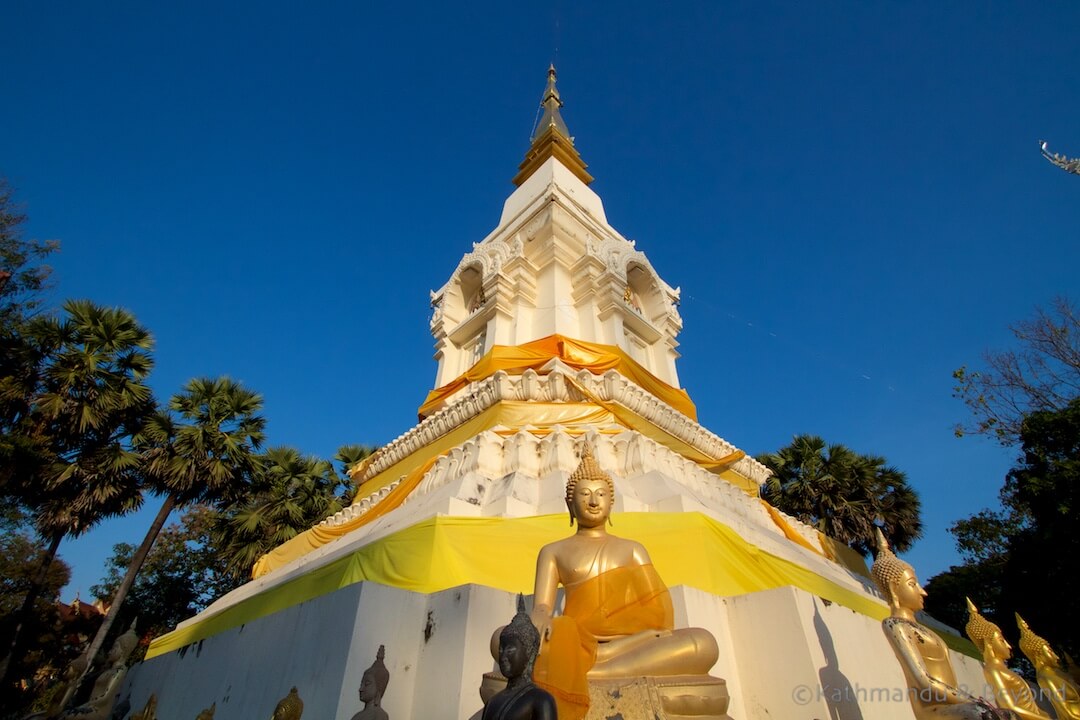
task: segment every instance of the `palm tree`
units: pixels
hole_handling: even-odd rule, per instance
[[[48,543],[37,581],[31,584],[6,655],[0,663],[0,677],[6,677],[19,654],[20,631],[63,538],[79,536],[104,518],[132,511],[140,506],[139,457],[131,446],[132,438],[155,405],[145,380],[154,363],[149,353],[153,339],[126,309],[100,307],[88,301],[72,300],[64,304],[65,318],[36,318],[26,325],[18,348],[22,358],[11,366],[17,370],[0,379],[4,397],[4,451],[12,453],[14,472],[5,476],[4,494],[29,510],[39,536]]]
[[[148,484],[165,497],[161,509],[134,555],[103,622],[88,651],[88,657],[94,657],[100,649],[141,566],[171,511],[196,503],[226,503],[242,496],[259,470],[260,462],[257,451],[262,442],[265,419],[258,414],[262,407],[262,396],[227,378],[210,379],[202,378],[189,381],[182,392],[172,397],[167,411],[157,412],[148,419],[136,441],[136,446],[141,452],[141,469]]]
[[[253,486],[251,496],[233,504],[224,512],[217,534],[221,551],[233,576],[247,578],[259,557],[337,512],[350,502],[354,489],[347,475],[348,469],[373,452],[372,448],[360,445],[345,445],[338,450],[335,459],[342,463],[344,474],[339,476],[331,462],[312,456],[304,456],[295,448],[282,447],[270,449],[264,454],[260,474]]]
[[[903,473],[889,466],[883,457],[861,455],[842,445],[829,445],[819,436],[799,435],[787,447],[757,458],[774,473],[762,487],[762,499],[809,524],[831,537],[847,544],[865,555],[875,546],[874,527],[878,524],[896,551],[906,550],[921,534],[920,503],[915,491],[909,486]]]

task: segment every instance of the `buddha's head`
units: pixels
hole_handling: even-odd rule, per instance
[[[385,650],[384,646],[380,644],[375,662],[363,673],[359,693],[359,698],[365,705],[372,704],[377,707],[381,705],[381,701],[389,681],[389,672],[384,664]]]
[[[893,609],[901,608],[915,612],[923,610],[926,593],[919,583],[914,570],[911,565],[901,560],[893,554],[879,528],[876,529],[878,553],[871,569],[871,574],[880,591]]]
[[[106,659],[110,665],[115,667],[125,663],[127,659],[137,646],[139,639],[135,629],[136,623],[134,620],[128,630],[117,638],[111,647]]]
[[[1048,666],[1060,666],[1060,659],[1047,641],[1033,632],[1017,612],[1016,618],[1020,633],[1019,647],[1023,653],[1037,668]]]
[[[614,486],[611,477],[601,469],[593,456],[591,447],[584,445],[582,456],[578,466],[568,480],[566,487],[566,501],[572,525],[576,520],[580,527],[589,528],[601,526],[609,519],[614,499]]]
[[[531,677],[534,663],[540,646],[540,634],[525,611],[523,595],[518,595],[517,613],[510,623],[504,627],[499,636],[499,668],[503,675],[510,680],[523,676]]]
[[[1011,647],[1002,634],[999,627],[982,616],[968,597],[966,600],[969,613],[969,619],[965,629],[968,636],[984,656],[992,656],[1000,660],[1008,660],[1011,656]]]

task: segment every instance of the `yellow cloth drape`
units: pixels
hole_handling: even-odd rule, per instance
[[[867,578],[871,577],[866,565],[865,560],[858,552],[818,531],[817,535],[823,549],[819,549],[805,539],[780,513],[777,509],[766,501],[759,498],[773,521],[782,531],[788,539],[805,548],[836,562],[851,571]]]
[[[690,418],[696,420],[696,409],[685,390],[673,387],[655,376],[617,347],[571,339],[556,334],[517,346],[495,346],[465,373],[449,383],[430,392],[418,412],[421,419],[427,416],[447,398],[470,383],[485,379],[500,369],[512,374],[520,374],[529,368],[537,369],[556,356],[569,366],[599,374],[615,369],[622,375]]]
[[[586,715],[590,704],[587,674],[594,664],[598,645],[598,637],[627,636],[646,630],[671,631],[674,627],[674,616],[670,594],[653,565],[614,568],[567,590],[563,614],[553,619],[551,637],[543,646],[534,666],[533,680],[555,697],[558,708],[558,718],[565,720],[579,720]]]
[[[565,514],[519,518],[479,518],[435,517],[384,537],[322,567],[260,593],[214,615],[208,616],[154,640],[147,657],[158,655],[362,580],[427,594],[469,583],[515,592],[532,593],[536,556],[543,545],[568,535]],[[785,586],[794,586],[879,620],[887,614],[887,608],[878,600],[862,592],[837,585],[801,565],[761,550],[725,525],[701,513],[614,513],[614,533],[641,542],[648,550],[655,567],[668,586],[688,585],[719,596],[731,596]]]
[[[294,537],[263,556],[253,566],[252,577],[257,578],[376,520],[399,506],[440,456],[485,430],[504,428],[514,433],[525,426],[541,435],[557,425],[570,432],[581,432],[585,428],[608,428],[620,426],[635,430],[715,472],[730,465],[744,455],[739,451],[719,460],[706,455],[625,408],[612,403],[550,403],[502,401],[449,433],[401,460],[362,484],[358,496],[366,496],[383,488],[399,478],[403,478],[399,486],[380,501],[376,507],[350,521],[335,526],[317,526]],[[723,471],[719,477],[753,495],[757,494],[757,484],[731,471]]]
[[[509,401],[497,404],[431,444],[408,456],[363,484],[359,494],[366,495],[379,490],[399,478],[403,478],[401,483],[369,511],[349,521],[334,526],[316,526],[294,537],[258,559],[252,569],[252,577],[257,578],[358,529],[380,518],[401,505],[409,494],[418,486],[424,475],[442,455],[486,429],[501,426],[519,428],[526,425],[537,426],[559,426],[571,430],[579,426],[600,426],[614,424],[616,420],[608,410],[585,404],[565,403],[536,403]]]

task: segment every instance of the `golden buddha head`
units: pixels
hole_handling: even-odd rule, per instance
[[[1019,646],[1024,655],[1037,667],[1049,664],[1060,667],[1060,659],[1045,639],[1034,633],[1020,615],[1016,613],[1016,619],[1020,634]]]
[[[970,598],[966,598],[969,615],[969,619],[965,629],[968,636],[984,656],[988,653],[1001,660],[1006,660],[1012,656],[1011,647],[1002,634],[999,627],[982,616]]]
[[[614,500],[614,486],[611,476],[603,471],[593,456],[591,447],[585,444],[578,466],[567,481],[566,490],[566,501],[572,526],[576,520],[581,527],[593,527],[602,526],[605,521],[610,521],[610,514]]]
[[[375,662],[363,673],[359,693],[359,699],[366,704],[371,703],[379,707],[389,681],[389,672],[384,663],[385,653],[385,647],[380,644]]]
[[[517,600],[517,613],[508,625],[503,628],[499,637],[499,666],[502,673],[508,680],[523,676],[532,677],[533,667],[540,645],[540,637],[539,632],[526,612],[523,597],[520,593]]]
[[[871,574],[879,590],[892,607],[900,607],[914,611],[922,610],[926,593],[919,583],[913,567],[893,554],[880,529],[876,527],[878,554],[871,568]]]

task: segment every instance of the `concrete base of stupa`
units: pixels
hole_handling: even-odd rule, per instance
[[[277,702],[297,686],[307,720],[348,720],[362,708],[357,692],[363,673],[373,662],[379,645],[385,645],[390,681],[381,705],[392,719],[478,720],[482,707],[479,688],[484,674],[495,669],[488,646],[492,631],[514,615],[516,597],[511,593],[471,584],[427,595],[363,581],[158,656],[133,668],[121,694],[137,712],[156,694],[158,720],[189,720],[216,702],[215,720],[249,720],[271,716]],[[876,620],[789,586],[727,599],[682,585],[671,589],[677,627],[704,627],[717,637],[721,656],[710,674],[725,680],[730,699],[726,714],[737,720],[789,718],[863,718],[909,720],[913,717],[907,699],[903,675]],[[960,684],[978,693],[984,688],[980,665],[969,657],[952,653]],[[631,684],[625,695],[657,693],[646,683]]]

